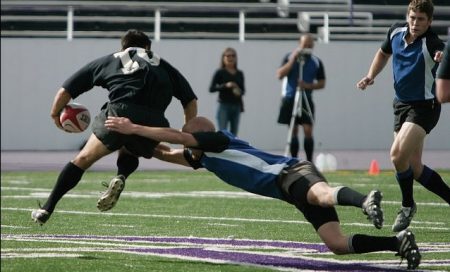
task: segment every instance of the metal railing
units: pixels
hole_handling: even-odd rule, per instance
[[[331,1],[327,0],[304,0],[292,2],[289,6],[289,13],[298,13],[298,18],[280,18],[275,15],[279,6],[275,3],[240,3],[196,2],[146,2],[124,1],[1,1],[2,17],[2,36],[16,37],[23,36],[41,37],[39,36],[66,37],[68,41],[75,37],[115,37],[123,35],[123,31],[88,31],[75,29],[75,23],[81,22],[86,23],[93,22],[134,24],[141,24],[145,23],[153,26],[153,39],[157,41],[163,38],[213,38],[238,39],[242,42],[248,39],[296,39],[301,31],[310,31],[309,26],[315,25],[318,37],[324,42],[328,42],[333,36],[335,31],[339,30],[341,34],[347,32],[350,38],[354,31],[365,30],[369,34],[377,32],[380,27],[390,25],[393,21],[385,20],[381,23],[377,23],[372,14],[376,12],[392,15],[404,15],[406,7],[400,6],[356,5],[350,6],[348,0]],[[212,24],[233,25],[237,26],[237,32],[177,31],[161,31],[163,25],[176,23],[208,25]],[[56,22],[65,24],[65,30],[15,30],[3,29],[3,25],[13,22]],[[246,30],[246,26],[251,27],[263,24],[274,26],[296,26],[299,31],[289,32],[282,31],[270,33],[266,32],[252,33]],[[142,12],[151,13],[151,16],[107,16],[108,11],[135,12]],[[450,15],[450,6],[435,7],[435,14]],[[168,12],[187,13],[183,16],[166,16]],[[191,16],[185,16],[190,13],[200,13],[210,15],[205,17]],[[269,18],[255,17],[260,13],[275,14]],[[66,15],[42,14],[36,15],[32,13],[54,12]],[[86,11],[99,13],[99,15],[80,15]],[[364,35],[359,34],[357,39],[364,39]],[[216,17],[210,17],[215,13],[221,13]],[[356,27],[367,27],[361,30]],[[31,14],[24,15],[28,10]]]

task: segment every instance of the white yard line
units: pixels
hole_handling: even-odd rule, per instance
[[[198,191],[176,192],[147,192],[125,191],[121,193],[121,197],[142,198],[160,198],[181,197],[204,198],[220,198],[247,199],[249,198],[278,201],[272,198],[261,196],[246,192],[226,191]],[[2,186],[0,191],[31,191],[31,193],[25,193],[21,195],[2,195],[1,198],[8,199],[22,199],[47,198],[50,193],[50,189],[21,187],[10,187]],[[69,193],[64,196],[66,198],[78,198],[82,199],[91,198],[98,198],[101,194],[97,191],[89,191],[91,192]],[[417,205],[422,206],[444,207],[448,207],[448,203],[438,202],[417,202]],[[402,203],[399,201],[383,201],[382,205],[393,205],[398,206]]]
[[[209,221],[213,220],[218,221],[245,222],[275,223],[277,224],[281,223],[292,224],[310,224],[309,222],[302,220],[284,220],[270,219],[250,218],[228,217],[217,217],[199,216],[177,215],[148,214],[123,213],[107,212],[89,212],[85,211],[63,210],[56,210],[55,213],[68,214],[74,214],[98,216],[116,216],[131,217],[154,218],[162,218],[192,220],[202,220]],[[439,230],[450,231],[450,227],[446,227],[446,223],[437,221],[433,222],[429,222],[413,221],[412,225],[413,225],[415,229],[422,229]],[[340,224],[343,226],[357,226],[368,227],[373,228],[373,224],[365,223],[367,224],[355,222],[349,223],[350,222],[345,222]],[[1,207],[1,211],[23,211],[30,212],[35,209],[25,208]],[[423,226],[415,226],[418,224],[425,225]],[[435,225],[443,226],[441,227],[436,227]]]

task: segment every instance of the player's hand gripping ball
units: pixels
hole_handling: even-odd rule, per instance
[[[60,122],[63,128],[66,132],[73,133],[79,133],[84,131],[88,128],[91,119],[89,110],[85,106],[76,103],[72,103],[65,106],[65,107],[60,114]]]

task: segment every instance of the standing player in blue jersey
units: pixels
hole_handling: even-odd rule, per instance
[[[325,88],[326,81],[324,65],[320,59],[311,53],[314,46],[314,40],[311,34],[303,34],[299,40],[299,47],[295,49],[284,57],[282,64],[277,70],[277,75],[278,79],[283,79],[282,94],[282,100],[277,123],[290,125],[295,100],[295,96],[298,85],[304,93],[305,91],[306,99],[302,99],[301,111],[295,119],[294,126],[292,129],[292,137],[290,143],[290,152],[292,157],[297,157],[299,151],[300,145],[298,137],[298,133],[299,125],[302,125],[304,134],[304,148],[307,160],[313,162],[314,143],[313,132],[315,107],[313,102],[312,95],[313,91]],[[302,67],[302,80],[299,79],[299,71],[300,67],[299,58],[302,53],[305,61]]]
[[[387,37],[376,54],[366,76],[357,83],[357,87],[363,90],[374,83],[374,79],[382,70],[392,55],[395,96],[394,101],[394,139],[390,153],[402,195],[402,206],[392,227],[392,231],[401,231],[408,227],[417,209],[413,196],[413,181],[415,180],[450,204],[450,189],[438,173],[422,163],[422,156],[424,140],[437,123],[440,117],[441,107],[436,99],[435,90],[435,76],[438,63],[442,57],[442,51],[444,44],[430,28],[432,21],[434,8],[431,0],[411,0],[407,10],[407,23],[395,24],[389,29]]]
[[[104,122],[108,116],[125,116],[140,124],[168,127],[169,123],[165,117],[164,113],[174,97],[179,100],[184,110],[185,122],[197,115],[197,98],[184,76],[174,67],[151,51],[151,42],[147,35],[141,31],[130,30],[121,38],[122,51],[106,55],[94,60],[87,64],[65,81],[55,96],[51,111],[51,116],[56,126],[62,129],[59,119],[59,113],[69,101],[90,90],[95,86],[104,87],[108,92],[109,102],[105,103],[92,125],[92,133],[85,145],[72,161],[68,162],[59,174],[52,192],[44,205],[31,213],[32,220],[42,225],[49,219],[59,201],[66,193],[77,185],[88,168],[101,158],[115,151],[119,151],[117,162],[117,176],[111,181],[107,190],[100,198],[96,207],[101,211],[109,210],[114,206],[125,184],[125,179],[138,168],[139,157],[151,158],[158,142],[134,135],[122,135],[108,130],[104,127]]]
[[[294,158],[271,154],[255,148],[248,143],[237,138],[226,130],[216,132],[213,123],[204,117],[196,117],[187,122],[181,131],[170,128],[150,127],[133,124],[129,119],[118,117],[109,117],[105,124],[108,129],[125,134],[133,134],[149,138],[159,142],[166,142],[184,145],[184,149],[171,149],[167,146],[160,144],[155,153],[155,157],[170,162],[192,167],[195,169],[203,167],[227,183],[252,193],[285,201],[297,207],[312,225],[322,240],[333,253],[339,254],[363,253],[388,250],[396,252],[403,258],[407,258],[408,268],[413,269],[419,265],[421,257],[412,232],[408,230],[404,230],[395,236],[385,237],[356,234],[348,236],[342,233],[338,217],[334,205],[341,205],[359,207],[376,228],[381,228],[383,223],[383,215],[381,205],[382,193],[377,190],[373,190],[366,196],[347,187],[330,187],[324,177],[311,162]]]

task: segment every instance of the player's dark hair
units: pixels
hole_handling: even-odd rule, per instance
[[[408,15],[410,11],[425,13],[427,15],[428,19],[433,19],[434,7],[432,0],[411,0],[407,10],[407,15]]]
[[[121,39],[122,50],[123,50],[130,47],[136,47],[145,48],[149,50],[150,50],[151,46],[151,41],[147,35],[143,32],[135,29],[131,29],[127,31],[127,32]]]

